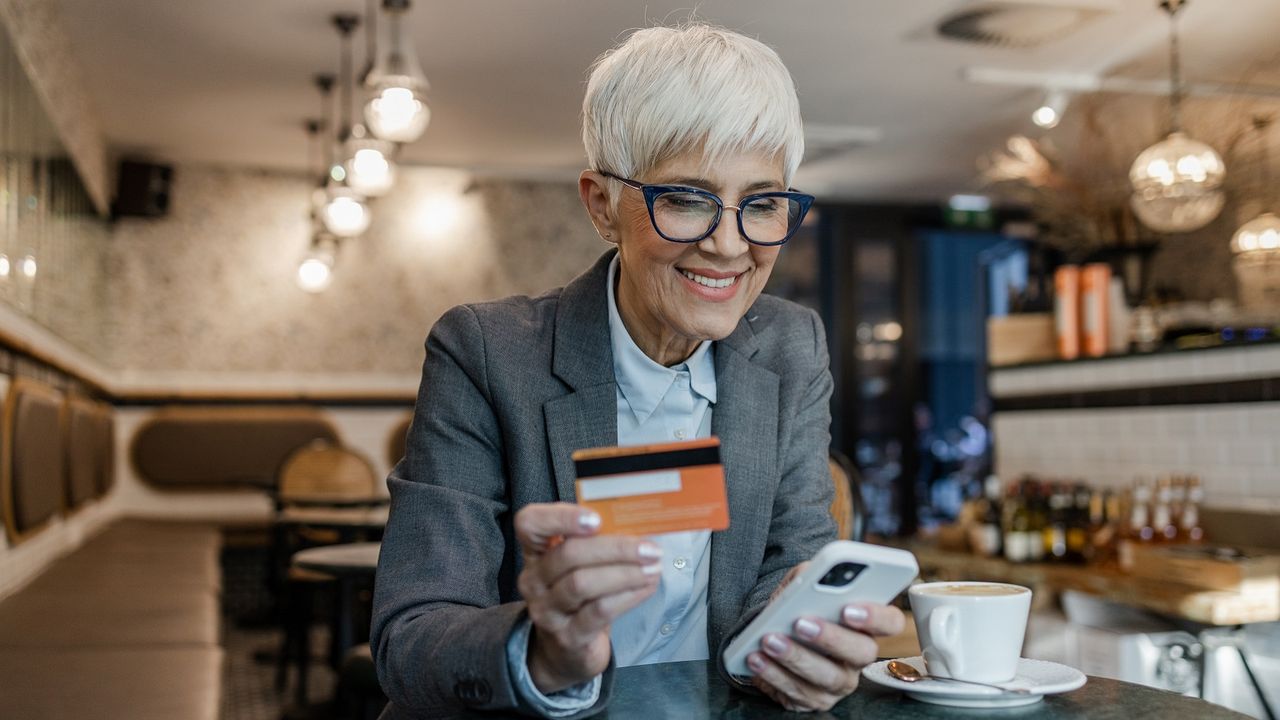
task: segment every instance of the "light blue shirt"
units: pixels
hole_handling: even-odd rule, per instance
[[[607,292],[610,331],[616,387],[618,445],[638,445],[709,437],[716,390],[713,342],[704,340],[687,360],[673,367],[664,367],[645,355],[628,333],[617,309],[614,288],[620,260],[615,256],[609,268]],[[710,564],[710,531],[669,533],[649,538],[663,549],[661,581],[655,593],[642,604],[623,615],[611,626],[611,641],[617,667],[652,663],[707,659],[709,655],[707,636],[707,595]],[[531,624],[527,620],[517,627],[507,645],[508,664],[521,694],[551,717],[567,716],[593,705],[599,697],[600,677],[548,697],[537,691],[527,670],[527,647]]]

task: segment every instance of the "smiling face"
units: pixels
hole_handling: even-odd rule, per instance
[[[654,230],[642,192],[622,186],[616,214],[610,213],[606,197],[587,186],[602,176],[587,172],[579,184],[593,220],[602,233],[609,233],[619,246],[620,270],[616,291],[619,312],[631,336],[647,355],[666,366],[685,360],[703,340],[718,340],[730,335],[764,288],[781,247],[762,247],[747,242],[738,232],[736,210],[726,208],[714,233],[699,242],[686,244],[667,241]],[[705,168],[701,153],[695,151],[670,158],[635,180],[648,184],[689,185],[718,194],[726,205],[736,205],[744,195],[775,190],[785,190],[783,160],[777,156],[748,152],[732,154],[713,168]]]

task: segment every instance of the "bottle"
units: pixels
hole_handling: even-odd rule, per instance
[[[1172,477],[1171,494],[1171,522],[1177,528],[1181,529],[1182,517],[1186,509],[1187,499],[1187,488],[1189,478],[1186,476],[1178,475]]]
[[[1124,536],[1119,546],[1119,559],[1121,567],[1126,570],[1132,569],[1134,563],[1133,550],[1135,545],[1152,543],[1154,536],[1154,530],[1151,525],[1150,518],[1151,489],[1146,479],[1140,478],[1130,493],[1128,518],[1125,527]]]
[[[1173,542],[1177,536],[1177,526],[1173,523],[1172,504],[1172,485],[1170,477],[1162,477],[1157,482],[1152,514],[1151,524],[1153,532],[1153,538],[1155,542]]]
[[[1055,483],[1047,488],[1047,511],[1044,524],[1041,531],[1044,556],[1048,561],[1061,562],[1066,560],[1067,552],[1067,544],[1068,506],[1070,502],[1070,495],[1065,491],[1065,487],[1059,483]]]
[[[1074,488],[1074,505],[1069,516],[1066,533],[1066,557],[1068,561],[1078,563],[1085,562],[1089,555],[1089,539],[1091,532],[1090,514],[1092,495],[1088,486],[1082,483],[1077,483]]]
[[[1028,537],[1029,517],[1023,493],[1025,481],[1011,486],[1003,508],[1003,527],[1004,531],[1003,546],[1004,557],[1009,561],[1015,563],[1023,563],[1029,559]]]
[[[1093,562],[1110,563],[1117,560],[1118,548],[1124,523],[1123,503],[1124,499],[1121,493],[1108,490],[1103,493],[1102,501],[1103,513],[1103,523],[1094,533],[1092,542],[1093,548]]]
[[[1079,288],[1080,267],[1073,265],[1063,265],[1056,270],[1054,276],[1054,287],[1055,293],[1054,310],[1058,357],[1063,360],[1074,360],[1080,355]]]
[[[1046,486],[1038,481],[1030,480],[1027,487],[1028,525],[1027,529],[1028,561],[1033,562],[1041,562],[1045,555],[1045,546],[1043,540],[1044,529],[1047,525]]]
[[[1084,356],[1091,357],[1100,357],[1106,355],[1109,344],[1109,304],[1111,271],[1110,266],[1104,263],[1091,263],[1083,267],[1080,272],[1080,305],[1081,349]]]
[[[1199,520],[1199,510],[1204,497],[1199,477],[1193,475],[1186,478],[1186,501],[1179,522],[1179,537],[1183,542],[1194,543],[1202,542],[1204,538],[1204,532]]]
[[[977,532],[971,536],[971,543],[978,554],[984,557],[998,557],[1002,551],[1002,538],[1001,485],[999,477],[993,474],[987,477],[984,482],[984,496],[980,504]]]

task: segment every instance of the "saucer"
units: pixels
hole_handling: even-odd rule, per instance
[[[1002,685],[1029,689],[1030,695],[1009,693],[994,688],[949,681],[945,679],[926,679],[911,684],[890,676],[887,667],[889,661],[881,661],[865,667],[862,672],[863,677],[880,685],[905,692],[910,697],[921,702],[958,707],[977,708],[996,708],[1015,707],[1033,704],[1042,700],[1044,695],[1061,693],[1077,689],[1085,684],[1086,676],[1078,670],[1058,663],[1022,658],[1019,662],[1015,678]],[[925,663],[921,656],[898,659],[925,673]]]

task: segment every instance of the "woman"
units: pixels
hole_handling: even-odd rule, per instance
[[[797,230],[813,198],[787,190],[804,150],[798,103],[791,77],[773,50],[745,36],[700,24],[638,31],[595,63],[584,100],[584,139],[590,167],[578,180],[582,202],[602,239],[617,246],[570,284],[535,298],[519,297],[453,308],[427,337],[425,371],[404,458],[390,476],[392,507],[377,578],[372,639],[380,680],[392,702],[387,717],[404,717],[463,706],[553,717],[587,717],[606,706],[613,666],[719,657],[723,645],[759,611],[789,574],[834,536],[827,463],[831,382],[823,330],[815,313],[761,294],[782,244]],[[600,518],[574,503],[574,449],[668,441],[713,435],[721,439],[732,526],[727,531],[676,533],[650,538],[595,536]],[[840,625],[804,617],[789,636],[768,636],[751,659],[755,687],[789,709],[826,709],[855,688],[860,669],[877,655],[873,635],[899,632],[904,618],[894,607],[858,605],[848,608]]]

